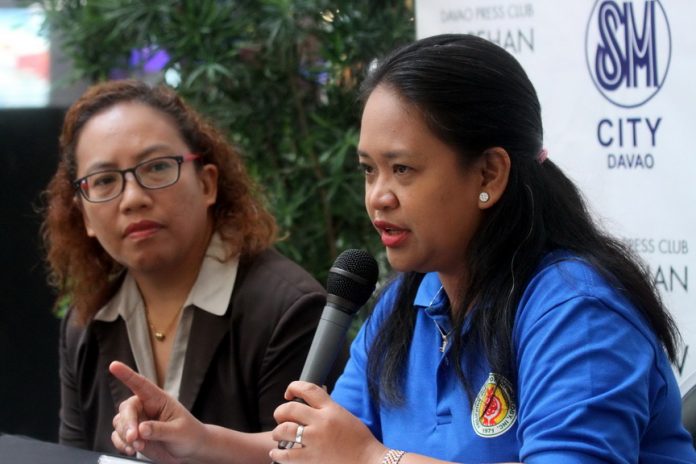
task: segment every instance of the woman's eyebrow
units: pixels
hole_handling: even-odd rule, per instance
[[[134,158],[135,162],[134,164],[138,164],[150,155],[157,152],[168,152],[174,150],[168,144],[154,144],[142,150],[136,154]],[[112,161],[98,161],[90,165],[86,171],[86,175],[103,170],[117,169],[117,164]]]

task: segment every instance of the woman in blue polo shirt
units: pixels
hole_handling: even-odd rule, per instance
[[[272,449],[269,456],[277,463],[339,463],[409,464],[438,462],[615,463],[696,463],[696,453],[681,421],[679,391],[669,363],[676,358],[678,333],[647,274],[626,249],[595,226],[577,189],[549,158],[543,148],[540,106],[534,88],[518,62],[500,47],[474,36],[446,35],[422,39],[387,56],[362,85],[364,106],[358,156],[365,175],[365,205],[384,245],[390,265],[401,274],[384,290],[375,309],[352,345],[350,361],[330,397],[318,386],[294,381],[286,391],[286,399],[301,398],[306,404],[291,401],[274,412],[279,425],[270,436],[245,434],[199,424],[175,403],[117,363],[111,370],[136,392],[115,418],[114,442],[122,451],[140,450],[164,461],[231,462],[263,462],[275,439],[297,443],[292,449]]]

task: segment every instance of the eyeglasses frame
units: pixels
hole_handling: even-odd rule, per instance
[[[162,156],[145,160],[138,163],[130,168],[122,169],[106,169],[94,172],[72,181],[72,185],[76,193],[80,194],[82,198],[91,203],[105,203],[119,197],[125,189],[126,185],[126,174],[130,172],[138,185],[142,188],[148,190],[157,190],[169,187],[177,183],[180,178],[181,166],[184,162],[198,160],[202,156],[192,153],[186,153],[182,155],[176,155]],[[159,187],[148,187],[142,184],[135,172],[141,165],[160,159],[174,159],[177,163],[177,177],[172,183]],[[118,172],[123,180],[121,190],[114,196],[105,200],[90,200],[87,195],[81,187],[88,177],[105,172]]]

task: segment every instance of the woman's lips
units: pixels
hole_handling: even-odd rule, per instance
[[[140,239],[148,237],[153,235],[159,231],[163,226],[157,222],[146,220],[130,223],[125,230],[124,237],[136,239]]]
[[[393,224],[383,221],[377,220],[373,224],[380,234],[381,240],[384,246],[389,247],[395,247],[402,244],[408,238],[410,231]]]

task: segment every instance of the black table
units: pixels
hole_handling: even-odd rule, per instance
[[[8,464],[97,464],[99,458],[103,453],[94,452],[42,441],[22,436],[0,434],[0,462]],[[136,460],[132,460],[133,463],[144,462]]]

